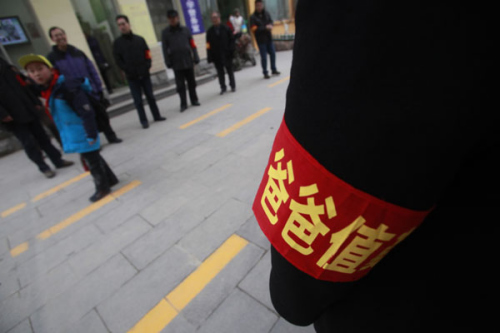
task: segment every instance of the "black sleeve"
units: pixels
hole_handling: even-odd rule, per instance
[[[115,61],[120,69],[124,71],[125,72],[127,72],[127,67],[123,59],[122,52],[119,44],[119,40],[115,40],[114,44],[113,45],[113,54]]]
[[[167,68],[171,68],[172,67],[172,63],[170,54],[169,49],[169,42],[167,37],[168,33],[165,28],[165,30],[162,33],[162,50],[163,52],[164,62]]]
[[[88,97],[84,90],[80,86],[82,82],[82,78],[69,81],[65,82],[65,89],[64,94],[65,98],[68,102],[71,107],[78,115],[82,119],[84,128],[88,139],[96,139],[98,135],[97,125],[95,119],[95,114]]]

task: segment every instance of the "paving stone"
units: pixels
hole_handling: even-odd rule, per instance
[[[237,256],[230,261],[227,265],[181,312],[184,317],[190,322],[198,326],[202,324],[229,295],[233,291],[237,285],[255,265],[263,255],[264,251],[253,244],[249,243]]]
[[[38,221],[41,217],[37,210],[33,207],[28,207],[23,209],[20,215],[11,215],[4,219],[0,220],[0,234],[3,236],[8,237],[12,234],[19,230],[24,228],[27,221]]]
[[[280,318],[276,324],[269,333],[314,333],[316,332],[313,325],[310,325],[305,327],[292,325],[282,318]]]
[[[207,188],[199,184],[189,181],[178,187],[170,190],[169,195],[164,195],[158,200],[140,212],[140,215],[150,223],[156,225],[168,217],[185,204],[192,202],[200,195],[207,191]]]
[[[176,316],[160,333],[193,333],[197,332],[197,327],[189,322],[183,317],[181,313]]]
[[[202,261],[224,242],[228,237],[236,231],[251,214],[250,208],[246,205],[233,199],[229,199],[222,207],[183,238],[179,243],[181,247]]]
[[[0,257],[8,252],[9,252],[9,248],[8,244],[7,239],[6,237],[2,237],[1,239],[0,237]]]
[[[126,332],[131,328],[164,297],[200,264],[200,263],[191,256],[177,247],[174,246],[152,263],[144,269],[126,284],[116,293],[107,299],[98,306],[97,310],[103,319],[107,327],[113,332]]]
[[[123,256],[117,255],[88,275],[86,279],[81,281],[73,288],[61,294],[47,303],[46,305],[31,316],[32,324],[36,333],[44,333],[71,332],[70,327],[79,321],[93,308],[116,292],[122,285],[136,274],[136,271]]]
[[[260,228],[260,227],[254,216],[252,215],[238,230],[236,233],[244,238],[266,250],[267,251],[270,247],[270,243],[269,241]]]
[[[29,319],[25,320],[8,332],[9,333],[29,333],[33,332],[29,320],[27,320]]]
[[[209,318],[198,331],[200,333],[234,333],[235,331],[242,333],[269,332],[278,319],[276,315],[270,311],[265,307],[240,290],[236,289],[231,294]]]
[[[64,263],[42,276],[31,284],[5,300],[0,305],[0,327],[8,329],[16,325],[27,318],[49,301],[70,288],[79,281],[68,264]]]
[[[99,240],[70,258],[69,262],[78,277],[83,277],[115,255],[119,253],[122,249],[148,231],[152,227],[138,216],[135,216],[121,225],[119,228],[114,229],[112,233],[102,237]]]
[[[61,263],[69,259],[70,256],[80,251],[103,237],[99,230],[94,225],[89,225],[82,228],[76,232],[27,261],[20,265],[17,269],[19,279],[22,287],[27,285]],[[40,240],[37,242],[45,242]]]
[[[122,252],[137,269],[141,270],[179,241],[182,237],[194,227],[203,221],[204,217],[194,210],[183,210],[177,212],[150,230],[143,236],[125,248]]]
[[[92,222],[105,234],[110,232],[131,218],[153,202],[158,199],[157,193],[153,191],[142,192],[137,198],[128,198],[120,200],[120,205],[115,207],[98,218]]]
[[[109,332],[105,326],[101,319],[95,310],[93,310],[87,314],[77,323],[71,328],[71,333],[107,333]]]
[[[274,308],[271,301],[269,289],[269,279],[270,275],[271,263],[270,251],[267,251],[265,256],[263,256],[257,264],[238,285],[241,289],[257,300],[261,303],[268,307],[271,311],[275,312]]]
[[[1,302],[18,291],[20,289],[20,285],[16,275],[14,271],[7,271],[9,272],[4,272],[0,273],[0,302]]]

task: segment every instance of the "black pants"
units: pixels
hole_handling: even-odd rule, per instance
[[[113,184],[117,183],[118,180],[116,176],[102,157],[99,152],[99,150],[91,151],[92,152],[81,153],[81,156],[84,160],[87,165],[95,183],[96,191],[108,191]]]
[[[149,122],[148,121],[144,108],[142,100],[142,92],[144,92],[154,120],[158,120],[161,116],[159,112],[153,92],[150,76],[146,76],[139,79],[128,79],[129,86],[138,114],[141,124],[145,124]]]
[[[220,86],[222,90],[226,90],[225,75],[225,70],[229,78],[229,83],[231,88],[233,89],[236,87],[233,68],[232,64],[232,60],[229,60],[225,62],[215,62],[214,64],[217,71]]]
[[[194,68],[189,68],[191,69],[175,70],[174,71],[177,91],[179,95],[181,102],[181,107],[186,107],[187,105],[186,88],[185,81],[187,81],[188,90],[191,103],[199,102],[196,91],[196,84],[194,72]]]
[[[62,165],[61,153],[53,146],[41,123],[37,120],[24,124],[14,123],[8,125],[8,129],[12,131],[17,138],[21,143],[27,155],[38,167],[41,172],[49,170],[50,168],[44,161],[41,150],[45,152],[53,164],[57,167]]]

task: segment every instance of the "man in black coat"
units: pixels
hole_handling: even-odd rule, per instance
[[[149,70],[152,64],[151,53],[144,39],[140,36],[133,34],[130,25],[128,17],[124,15],[119,15],[115,18],[122,35],[115,40],[113,46],[113,52],[117,65],[125,72],[142,127],[146,129],[150,126],[143,107],[142,98],[142,90],[146,96],[154,121],[163,121],[167,119],[161,116],[153,92]]]
[[[45,162],[40,149],[44,151],[56,168],[63,168],[74,164],[73,162],[62,159],[61,154],[52,144],[43,127],[39,120],[38,113],[43,112],[43,107],[35,95],[31,93],[16,68],[0,57],[0,124],[7,130],[12,132],[21,143],[27,155],[38,167],[40,171],[48,178],[54,177],[55,173]]]
[[[235,47],[234,35],[228,26],[221,24],[220,14],[217,12],[213,12],[211,16],[213,26],[209,28],[206,34],[207,50],[207,59],[208,63],[213,62],[216,68],[221,89],[221,95],[225,93],[227,89],[225,82],[224,68],[228,74],[231,91],[236,91],[236,87],[232,63]]]
[[[250,28],[254,35],[257,42],[261,58],[261,64],[264,76],[264,78],[269,79],[267,64],[267,54],[269,54],[271,63],[270,66],[273,75],[278,75],[281,73],[277,70],[276,63],[276,54],[274,44],[272,40],[272,35],[273,21],[268,11],[266,11],[262,0],[255,0],[255,11],[250,18]]]
[[[168,10],[167,14],[169,26],[162,31],[162,42],[163,54],[166,67],[173,69],[178,93],[181,101],[181,105],[180,112],[187,110],[187,102],[185,80],[187,82],[191,104],[194,106],[200,106],[196,90],[196,84],[194,72],[194,65],[199,63],[199,58],[196,45],[188,28],[180,25],[178,14],[177,10]]]

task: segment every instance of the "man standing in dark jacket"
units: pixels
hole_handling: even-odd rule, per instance
[[[113,49],[115,60],[118,66],[125,72],[142,127],[146,129],[150,126],[145,113],[142,101],[142,89],[146,96],[154,121],[163,121],[167,119],[160,115],[153,92],[149,71],[152,63],[151,57],[151,53],[144,39],[140,36],[133,34],[130,25],[128,17],[124,15],[119,15],[115,18],[122,35],[115,40],[113,45]]]
[[[167,15],[169,22],[169,27],[165,28],[162,33],[162,43],[164,60],[167,68],[173,68],[175,77],[177,90],[181,101],[181,112],[187,109],[187,103],[185,81],[187,81],[190,99],[193,106],[200,106],[196,91],[196,84],[194,72],[194,64],[198,64],[200,60],[197,51],[197,49],[189,29],[180,25],[177,10],[168,10]]]
[[[58,27],[53,27],[49,29],[49,36],[56,45],[52,46],[52,51],[48,54],[47,58],[56,69],[63,75],[68,78],[88,78],[92,88],[91,96],[95,102],[94,104],[100,107],[95,107],[96,119],[99,128],[104,134],[108,142],[113,143],[119,143],[123,141],[118,137],[111,126],[108,114],[107,115],[106,107],[102,106],[107,103],[104,98],[102,84],[99,76],[93,64],[85,54],[81,50],[67,43],[67,37],[64,30]]]
[[[280,73],[276,67],[276,61],[275,48],[272,40],[272,36],[271,32],[273,27],[273,21],[269,13],[264,8],[263,0],[255,0],[255,11],[250,18],[250,24],[251,30],[254,34],[257,42],[261,58],[261,65],[263,70],[264,78],[269,79],[267,67],[267,54],[269,54],[271,63],[271,70],[273,75],[279,75]]]
[[[0,57],[0,123],[6,129],[15,135],[21,143],[27,155],[38,167],[41,172],[48,178],[52,178],[56,175],[45,162],[40,149],[44,151],[57,168],[62,168],[75,164],[72,162],[61,159],[61,153],[53,146],[43,128],[37,115],[37,108],[43,108],[40,102],[28,89],[14,67]]]
[[[225,68],[228,75],[231,89],[234,93],[236,89],[234,74],[232,66],[232,61],[235,48],[233,32],[225,25],[221,25],[221,20],[219,12],[213,12],[211,17],[213,26],[209,28],[206,35],[208,64],[209,63],[213,62],[216,68],[221,89],[221,95],[225,93],[226,89],[224,69]]]

